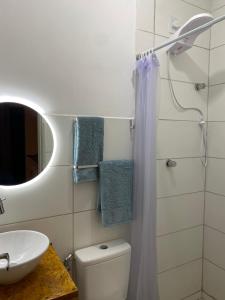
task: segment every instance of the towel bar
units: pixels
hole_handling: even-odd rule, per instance
[[[99,166],[97,165],[84,165],[80,166],[74,166],[75,169],[81,169],[92,168],[96,168]]]

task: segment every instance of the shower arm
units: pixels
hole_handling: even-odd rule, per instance
[[[183,39],[192,35],[193,34],[208,28],[215,24],[225,20],[225,15],[224,15],[222,16],[221,16],[198,27],[183,34],[176,38],[169,40],[169,41],[154,48],[146,50],[136,55],[136,59],[138,60],[147,55],[153,52],[155,52],[172,44]]]

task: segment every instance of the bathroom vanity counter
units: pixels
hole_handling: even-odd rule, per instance
[[[0,299],[3,300],[52,300],[56,299],[61,300],[78,300],[78,290],[66,269],[58,256],[51,245],[48,250],[43,257],[37,267],[34,271],[19,282],[11,285],[5,286],[0,286]]]

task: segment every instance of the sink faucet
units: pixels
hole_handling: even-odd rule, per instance
[[[3,201],[7,200],[5,199],[7,198],[0,198],[0,215],[4,214],[5,213],[4,204],[3,206]]]

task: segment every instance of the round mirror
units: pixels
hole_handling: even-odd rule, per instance
[[[0,103],[0,139],[1,143],[0,150],[0,185],[9,186],[22,184],[31,180],[40,174],[47,165],[51,158],[53,151],[53,137],[51,129],[45,119],[35,110],[25,105],[11,102]]]

